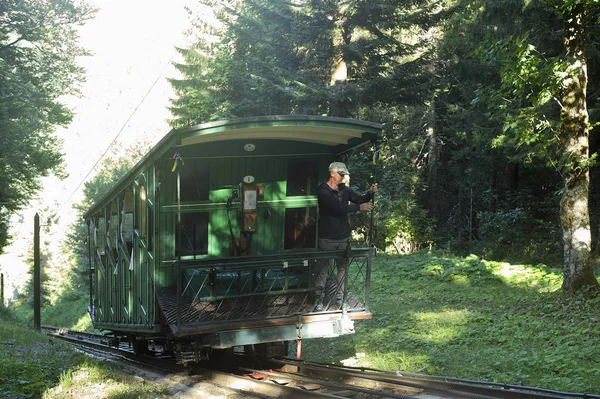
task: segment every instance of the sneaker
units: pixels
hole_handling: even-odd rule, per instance
[[[315,306],[313,311],[316,312],[320,312],[324,309],[322,301],[318,301]]]

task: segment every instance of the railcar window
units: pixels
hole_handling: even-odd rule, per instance
[[[185,213],[181,215],[181,227],[177,229],[176,240],[176,256],[180,256],[203,255],[208,253],[208,212],[199,212],[197,213]]]
[[[207,200],[209,199],[209,172],[208,161],[203,159],[189,159],[179,168],[180,172],[180,193],[182,202],[195,202]]]
[[[106,219],[103,217],[97,219],[96,226],[95,237],[96,243],[96,247],[100,254],[104,254],[106,246]]]
[[[293,158],[288,160],[287,171],[287,181],[286,196],[301,196],[316,195],[318,175],[318,163],[316,157],[312,157],[308,158]]]
[[[152,251],[153,249],[154,226],[154,224],[153,209],[151,208],[150,207],[148,214],[148,251]]]
[[[140,184],[139,189],[139,223],[140,235],[144,237],[146,236],[147,220],[147,204],[146,199],[147,201],[146,190],[145,185]]]
[[[285,230],[284,249],[311,248],[316,248],[316,207],[306,207],[304,208],[287,208],[285,214]]]
[[[95,251],[98,259],[101,263],[101,268],[103,271],[107,264],[106,259],[106,221],[104,217],[97,217],[94,221],[94,227],[95,229],[93,233],[94,235]]]
[[[108,236],[108,247],[110,248],[113,259],[116,260],[118,255],[118,239],[119,221],[118,208],[119,210],[118,199],[116,199],[111,202],[110,209],[110,214]]]
[[[133,246],[133,231],[134,227],[133,206],[133,192],[130,187],[125,193],[123,203],[121,237],[122,240],[126,246],[128,253],[131,254]]]

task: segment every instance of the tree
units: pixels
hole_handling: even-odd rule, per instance
[[[0,245],[0,253],[7,242],[7,221],[11,214],[23,207],[40,187],[40,178],[52,172],[62,176],[62,157],[59,140],[54,135],[55,127],[65,126],[72,120],[72,114],[60,100],[61,96],[77,93],[77,83],[83,79],[83,71],[76,63],[76,57],[86,53],[78,45],[77,27],[93,16],[94,10],[80,0],[43,1],[31,0],[3,0],[0,4]]]
[[[405,124],[406,115],[422,114],[423,105],[431,96],[431,83],[436,72],[430,67],[434,36],[429,30],[445,16],[438,1],[387,0],[321,1],[248,0],[243,2],[204,0],[204,4],[218,16],[218,25],[202,19],[197,21],[195,30],[200,36],[192,49],[180,49],[185,62],[177,65],[184,78],[171,81],[178,97],[172,101],[173,126],[177,127],[216,119],[271,114],[311,114],[350,117],[388,123],[389,137],[382,146],[382,152],[390,156],[381,157],[379,181],[388,182],[386,210],[397,206],[396,212],[382,212],[380,216],[387,219],[393,215],[401,215],[403,222],[379,231],[390,238],[379,237],[378,245],[389,245],[407,222],[418,214],[419,227],[414,231],[427,231],[426,220],[416,208],[414,179],[415,165],[410,158],[419,153],[415,138],[419,136],[420,120]],[[411,203],[411,212],[399,208]]]
[[[78,203],[73,206],[78,215],[77,220],[71,227],[66,239],[66,247],[72,254],[69,277],[71,287],[80,289],[88,286],[89,268],[90,263],[89,254],[89,233],[87,224],[83,222],[83,214],[96,202],[109,192],[119,180],[129,172],[134,165],[149,149],[149,144],[144,142],[136,144],[127,149],[125,154],[105,159],[102,163],[99,172],[89,181],[85,182],[83,190],[84,198]]]
[[[574,201],[564,197],[560,208],[556,191],[564,186],[563,194],[573,190],[580,173],[566,180],[571,171],[583,171],[593,165],[593,157],[583,155],[582,138],[565,127],[573,125],[560,118],[566,79],[582,61],[570,59],[562,25],[578,1],[556,1],[555,9],[547,5],[552,0],[458,0],[446,1],[378,0],[324,1],[248,0],[202,1],[217,14],[219,23],[213,27],[200,20],[196,28],[213,35],[199,40],[195,48],[181,50],[186,62],[178,66],[185,78],[172,82],[179,97],[173,101],[174,127],[216,119],[280,113],[345,116],[387,123],[379,164],[378,180],[383,183],[379,199],[384,206],[375,215],[386,221],[377,245],[387,245],[408,242],[414,248],[433,239],[436,244],[506,259],[516,253],[539,262],[560,259],[559,229],[572,237],[578,236],[579,226],[571,233],[557,222],[560,212],[573,207]],[[575,226],[585,224],[585,215],[577,214],[562,219],[570,221],[582,217]],[[574,243],[569,237],[569,253],[577,258]],[[368,168],[359,168],[365,173],[361,180],[370,179]],[[585,7],[598,4],[597,0],[588,0]],[[596,9],[586,18],[598,18]],[[569,147],[571,140],[582,148]]]
[[[499,67],[500,87],[486,87],[478,93],[486,100],[491,113],[498,108],[497,116],[504,120],[504,133],[496,138],[496,143],[517,149],[527,158],[542,158],[558,172],[563,183],[560,207],[560,221],[563,243],[563,291],[570,292],[591,288],[595,290],[600,289],[593,270],[589,205],[589,171],[595,160],[589,153],[589,116],[587,108],[587,38],[586,25],[590,16],[586,12],[596,1],[568,1],[556,3],[555,8],[564,21],[563,36],[563,47],[560,52],[554,53],[541,51],[532,43],[527,35],[506,38],[483,46],[480,50],[488,60],[493,60]]]
[[[563,232],[564,255],[563,276],[563,290],[570,292],[590,287],[600,290],[600,285],[595,277],[593,267],[589,210],[589,170],[592,160],[589,153],[589,118],[586,93],[588,77],[587,73],[586,18],[586,1],[566,1],[562,10],[565,22],[564,34],[565,52],[567,68],[563,78],[563,89],[561,105],[561,125],[559,136],[569,158],[564,167],[563,177],[565,185],[561,203],[561,225]],[[590,4],[598,1],[590,0]]]
[[[176,65],[184,78],[171,81],[178,96],[173,102],[174,127],[217,119],[272,114],[310,114],[355,117],[369,119],[371,111],[378,104],[395,103],[403,98],[414,101],[422,91],[430,73],[425,73],[427,56],[411,57],[426,39],[422,36],[414,40],[420,45],[401,39],[414,25],[430,23],[423,15],[438,16],[435,7],[436,1],[418,2],[414,1],[303,1],[291,2],[285,1],[249,0],[245,2],[204,0],[204,4],[214,12],[220,22],[216,26],[200,18],[195,29],[202,34],[192,49],[181,49],[185,63]]]

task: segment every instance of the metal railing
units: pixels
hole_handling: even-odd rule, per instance
[[[218,323],[223,324],[255,320],[314,314],[316,298],[321,294],[324,312],[341,312],[368,311],[372,252],[371,248],[358,248],[345,251],[298,252],[274,255],[175,261],[173,270],[177,283],[175,289],[164,289],[160,298],[171,297],[169,306],[161,306],[170,324],[176,324],[178,331],[183,326]],[[335,258],[347,258],[348,264],[344,284],[338,284]],[[323,291],[315,287],[315,277],[321,267],[327,267],[327,283]],[[343,292],[338,292],[340,285],[344,287]],[[335,302],[340,296],[344,300]],[[171,309],[165,313],[165,308]]]

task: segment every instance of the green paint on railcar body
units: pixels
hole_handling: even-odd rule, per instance
[[[327,167],[337,154],[364,143],[375,143],[381,139],[382,126],[374,123],[338,118],[299,116],[249,118],[211,123],[171,131],[103,198],[99,199],[84,216],[89,225],[92,293],[90,305],[95,327],[117,331],[153,335],[164,330],[163,320],[169,317],[159,307],[157,292],[174,290],[192,300],[187,306],[207,306],[208,301],[217,301],[225,307],[225,298],[248,295],[253,298],[264,293],[256,287],[269,283],[269,296],[295,289],[293,295],[310,291],[310,266],[287,269],[285,265],[262,267],[259,260],[275,256],[297,260],[316,250],[317,187],[327,176]],[[249,259],[256,263],[248,269],[213,274],[210,267],[199,267],[193,279],[180,266],[231,258],[250,242],[246,256],[233,259],[233,264]],[[256,227],[251,233],[241,234],[242,220],[248,215],[242,208],[243,187],[262,188],[263,195],[256,194],[256,209],[252,221]],[[367,294],[355,301],[363,317],[369,317]],[[367,272],[357,280],[364,285],[356,291],[368,293],[369,276]],[[198,331],[193,321],[184,320],[189,331]],[[182,311],[178,309],[177,324],[180,329]],[[370,259],[363,252],[364,265],[370,264]],[[230,325],[244,326],[243,318]],[[272,317],[263,316],[263,320],[269,325]]]

